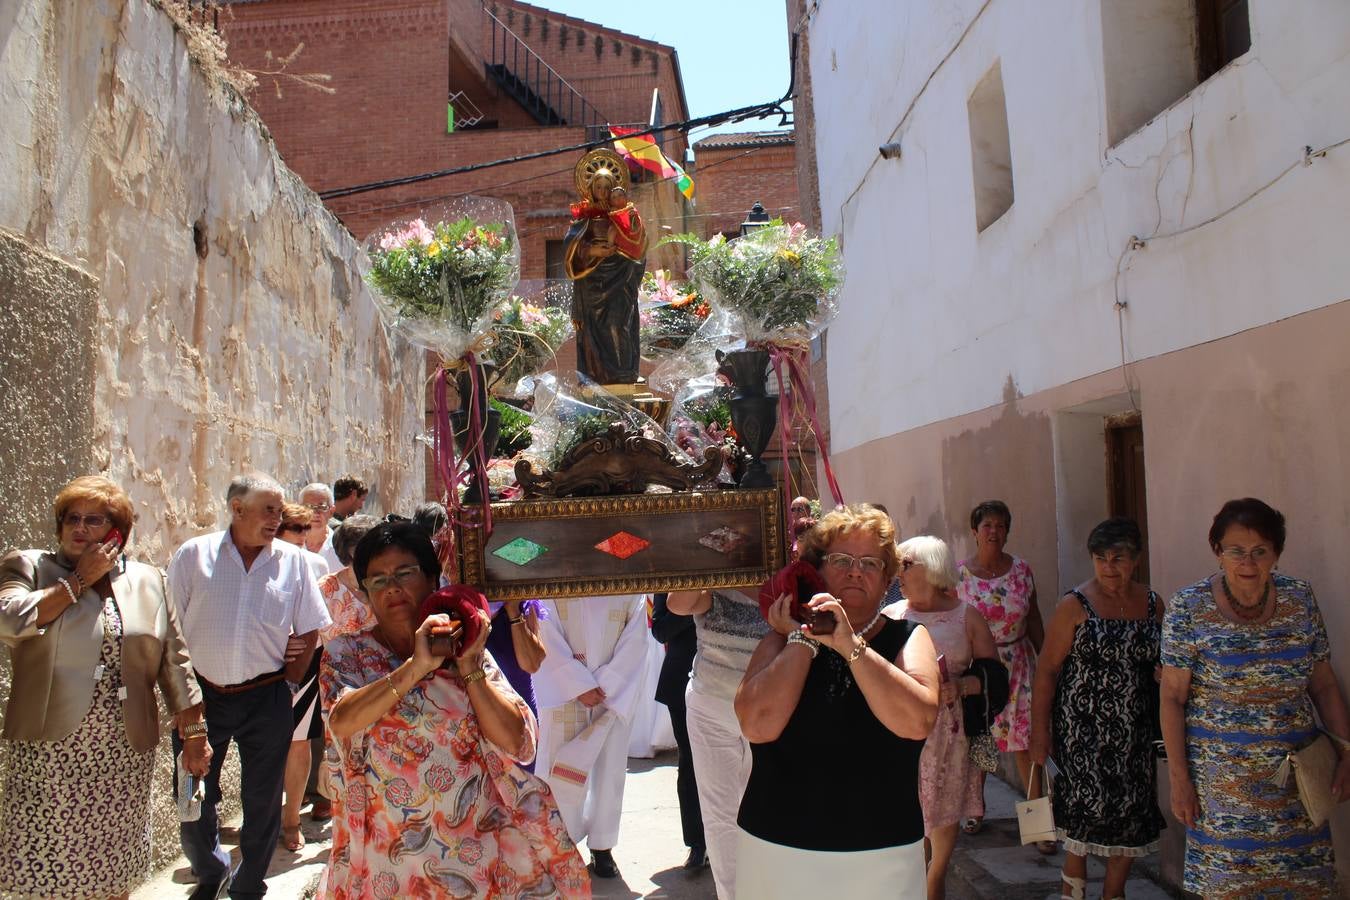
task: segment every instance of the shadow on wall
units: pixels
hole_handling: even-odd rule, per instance
[[[1040,601],[1052,600],[1058,595],[1053,576],[1057,554],[1056,515],[1054,491],[1054,456],[1051,418],[1043,413],[1025,413],[1018,406],[1022,397],[1010,374],[1004,384],[1002,409],[989,424],[942,440],[941,467],[943,482],[942,522],[934,512],[929,522],[930,533],[949,539],[957,559],[964,559],[973,550],[968,514],[973,506],[983,500],[995,498],[1006,501],[1013,513],[1014,525],[1009,538],[1009,551],[1028,560],[1038,575]]]

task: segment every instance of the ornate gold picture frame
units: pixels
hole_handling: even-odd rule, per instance
[[[459,529],[459,580],[477,586],[492,600],[575,597],[758,585],[784,565],[781,494],[777,489],[636,494],[604,497],[507,501],[492,504],[493,532],[484,542],[481,528]]]

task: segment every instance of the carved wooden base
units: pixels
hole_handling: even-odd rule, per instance
[[[529,460],[520,459],[515,466],[515,475],[527,498],[642,494],[650,485],[660,485],[676,491],[686,491],[715,480],[723,465],[722,450],[716,447],[706,448],[703,463],[693,465],[679,461],[666,444],[615,423],[605,435],[586,441],[569,452],[558,469],[537,471]]]

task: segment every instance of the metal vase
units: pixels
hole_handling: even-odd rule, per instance
[[[478,371],[477,388],[476,392],[467,366],[456,372],[455,380],[460,406],[449,414],[450,422],[456,448],[461,455],[466,453],[471,440],[477,436],[469,434],[470,410],[470,398],[475,392],[482,413],[483,427],[482,438],[485,461],[490,461],[494,456],[500,434],[501,412],[488,406],[487,379],[490,374],[491,363],[475,364]],[[476,477],[471,474],[462,501],[468,504],[478,504],[483,502],[488,486],[478,484]]]
[[[719,369],[734,385],[734,393],[729,402],[732,423],[740,443],[746,454],[747,464],[737,485],[742,488],[760,488],[773,487],[775,483],[761,457],[771,440],[777,420],[778,399],[767,395],[769,355],[765,350],[744,349],[717,353]]]

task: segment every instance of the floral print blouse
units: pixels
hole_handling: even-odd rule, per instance
[[[339,581],[337,574],[333,573],[322,577],[318,583],[322,596],[330,614],[332,624],[320,630],[320,639],[325,644],[339,636],[368,630],[376,624],[372,609],[362,598],[354,594]]]
[[[456,674],[443,670],[423,680],[374,724],[337,745],[340,757],[331,852],[322,896],[336,899],[469,897],[500,898],[590,897],[589,876],[546,784],[518,764],[534,759],[537,721],[487,654],[484,664],[493,685],[516,701],[527,723],[522,747],[499,748],[482,735],[464,686]],[[325,717],[343,695],[389,675],[402,661],[366,632],[337,637],[326,646],[320,674],[320,687]]]

